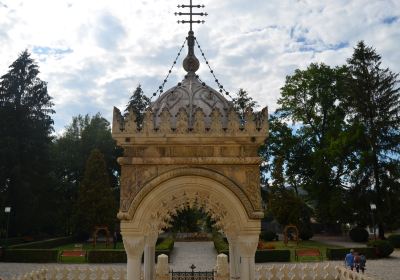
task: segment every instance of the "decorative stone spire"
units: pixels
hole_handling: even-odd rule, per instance
[[[183,69],[189,73],[194,73],[198,70],[200,65],[199,61],[195,55],[194,52],[195,39],[193,31],[189,31],[187,39],[188,45],[188,54],[184,60],[183,61]]]

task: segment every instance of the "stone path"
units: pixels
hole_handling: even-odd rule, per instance
[[[213,242],[175,242],[174,247],[171,258],[171,268],[175,271],[191,271],[189,267],[193,264],[196,266],[196,271],[210,271],[214,268],[216,261],[217,252],[214,248]]]

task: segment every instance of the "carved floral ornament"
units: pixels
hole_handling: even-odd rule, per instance
[[[181,107],[175,116],[171,115],[167,107],[164,107],[159,115],[155,116],[153,112],[149,110],[145,112],[143,123],[139,124],[136,123],[136,116],[134,112],[130,111],[127,116],[123,117],[119,109],[114,107],[112,132],[115,134],[124,134],[149,135],[147,134],[162,135],[167,133],[184,134],[188,133],[199,134],[259,135],[267,136],[268,130],[268,111],[265,107],[261,112],[255,113],[249,108],[245,111],[244,121],[241,121],[237,113],[231,107],[226,121],[222,121],[222,114],[218,108],[214,108],[211,112],[209,126],[205,121],[205,114],[201,108],[197,108],[193,115],[190,117],[185,108]],[[160,121],[158,127],[154,127],[154,121],[155,117],[159,117]]]
[[[227,210],[223,203],[219,202],[217,198],[207,192],[202,191],[190,190],[178,194],[176,193],[169,196],[162,200],[161,204],[158,207],[147,212],[143,220],[147,220],[144,227],[144,234],[147,235],[155,232],[159,233],[171,226],[172,221],[179,211],[188,208],[201,209],[209,215],[211,219],[215,221],[215,227],[227,233],[232,232],[236,232],[238,228],[232,213]]]

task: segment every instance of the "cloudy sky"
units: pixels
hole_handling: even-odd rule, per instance
[[[21,51],[28,49],[39,65],[41,71],[40,78],[48,82],[48,88],[55,104],[55,129],[59,134],[75,115],[100,112],[110,121],[113,106],[124,108],[133,89],[140,83],[149,97],[158,87],[167,73],[188,31],[188,25],[178,25],[174,13],[178,4],[188,4],[187,0],[0,0],[0,74],[4,74]],[[273,111],[286,75],[291,75],[296,68],[304,68],[312,62],[324,62],[331,65],[343,64],[357,42],[361,40],[375,47],[382,56],[384,64],[396,72],[400,72],[400,0],[262,0],[197,0],[206,5],[205,11],[209,13],[205,24],[194,28],[196,36],[205,52],[217,76],[227,90],[234,92],[243,87],[263,106],[267,105]],[[184,72],[181,66],[182,56],[165,87],[170,88],[183,78]],[[203,62],[198,73],[203,80],[213,86],[213,81]]]

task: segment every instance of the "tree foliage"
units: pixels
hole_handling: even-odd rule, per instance
[[[2,204],[11,207],[10,235],[43,232],[43,219],[47,219],[47,223],[51,224],[52,216],[47,206],[51,205],[51,200],[45,205],[40,204],[41,198],[51,196],[52,190],[51,163],[49,153],[49,148],[52,140],[53,122],[51,115],[54,113],[53,104],[47,90],[47,84],[39,78],[39,67],[30,56],[29,52],[25,50],[9,67],[9,71],[0,78],[0,192]]]
[[[74,221],[74,232],[80,237],[86,237],[93,232],[95,225],[105,225],[109,227],[109,229],[113,229],[116,221],[116,205],[112,190],[112,186],[109,177],[104,156],[98,149],[93,149],[86,163],[83,180],[80,183],[77,202],[75,206]]]
[[[150,100],[144,93],[142,89],[140,84],[139,84],[132,94],[127,105],[125,110],[125,114],[127,114],[131,109],[136,115],[136,122],[138,126],[139,129],[143,121],[145,111],[148,107],[150,104]]]

